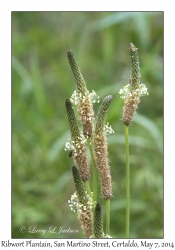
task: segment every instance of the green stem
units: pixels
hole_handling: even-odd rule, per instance
[[[85,184],[88,194],[91,198],[93,202],[93,207],[95,210],[95,203],[93,195],[92,195],[89,183],[88,179],[86,182],[85,180]]]
[[[109,235],[110,227],[110,199],[106,200],[106,235]]]
[[[85,185],[89,196],[92,198],[91,190],[90,187],[88,179],[86,182],[85,180]]]
[[[92,195],[89,183],[88,179],[86,182],[85,180],[85,185],[89,196],[91,197],[93,203],[93,207],[95,210],[95,204],[93,195]]]
[[[126,159],[126,238],[129,238],[130,222],[130,175],[129,158],[129,148],[128,131],[128,125],[125,124],[125,143]]]
[[[93,193],[94,201],[96,204],[97,200],[97,178],[96,169],[96,165],[94,155],[92,146],[92,142],[90,138],[88,138],[87,143],[88,141],[88,145],[90,152],[92,161],[93,175]]]

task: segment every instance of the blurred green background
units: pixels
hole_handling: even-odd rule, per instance
[[[119,96],[118,91],[128,80],[130,69],[129,42],[133,42],[138,49],[140,62],[142,81],[148,88],[149,96],[141,98],[138,111],[134,118],[133,124],[129,128],[131,180],[131,238],[163,238],[163,232],[163,12],[12,12],[12,238],[82,238],[83,234],[75,214],[71,212],[68,206],[68,200],[75,190],[71,174],[72,160],[64,150],[64,144],[70,136],[65,109],[65,99],[70,97],[75,89],[74,80],[67,59],[66,51],[71,48],[77,60],[89,90],[95,90],[102,100],[107,94],[114,94],[114,99],[108,113],[107,120],[113,127],[115,134],[108,136],[109,148],[109,155],[113,184],[113,197],[111,201],[111,236],[115,238],[125,238],[125,158],[124,127],[121,120],[122,114],[123,101]],[[53,234],[47,231],[53,225],[58,233],[60,227],[66,229],[79,230],[79,233],[65,233]],[[34,226],[36,230],[46,229],[45,235],[40,232],[31,233],[27,232],[30,226]],[[99,199],[105,217],[105,204],[101,197]],[[25,226],[27,230],[24,234],[19,231],[20,226]],[[94,108],[96,113],[100,104],[95,104]]]

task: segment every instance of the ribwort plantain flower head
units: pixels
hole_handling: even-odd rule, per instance
[[[68,120],[69,125],[71,133],[71,141],[69,138],[69,140],[65,145],[65,150],[70,150],[72,151],[72,155],[74,160],[77,165],[80,172],[81,178],[84,180],[82,181],[87,181],[89,178],[90,177],[88,165],[87,161],[86,148],[85,144],[86,140],[84,136],[80,132],[77,124],[76,119],[72,105],[69,99],[68,100],[67,98],[65,103]]]
[[[72,73],[73,73],[76,84],[76,90],[72,95],[70,99],[72,103],[73,103],[78,106],[78,111],[83,128],[83,135],[87,137],[91,137],[93,130],[93,124],[94,114],[93,107],[93,103],[98,102],[99,102],[99,98],[93,90],[91,94],[87,89],[86,84],[73,54],[71,50],[68,50],[67,53],[69,63],[71,67]]]
[[[124,101],[123,114],[122,121],[123,119],[124,124],[129,125],[133,122],[132,121],[133,117],[136,112],[138,105],[140,101],[140,97],[148,94],[147,88],[146,88],[145,84],[141,83],[140,78],[141,78],[139,62],[138,54],[137,50],[139,50],[133,45],[135,44],[130,43],[130,49],[129,47],[130,52],[131,66],[131,76],[129,79],[128,84],[123,87],[119,92],[120,96]]]
[[[94,152],[95,158],[101,181],[101,185],[102,195],[105,200],[110,199],[112,196],[112,184],[111,179],[110,168],[108,164],[108,154],[106,138],[106,130],[112,132],[113,132],[112,128],[107,125],[107,128],[105,124],[106,120],[106,116],[108,109],[109,106],[113,98],[112,95],[110,95],[105,97],[99,109],[96,122],[94,135],[93,139],[94,145]]]
[[[84,95],[87,93],[87,89],[85,81],[82,75],[75,58],[72,51],[71,50],[67,50],[67,55],[68,59],[72,72],[73,73],[76,84],[76,88],[79,94],[80,92],[83,96]]]
[[[90,196],[89,196],[82,180],[80,174],[78,170],[75,166],[73,166],[72,171],[74,182],[76,192],[72,195],[70,200],[68,202],[71,209],[73,211],[76,213],[81,225],[86,237],[89,238],[91,237],[92,233],[93,218],[92,209],[92,200]]]

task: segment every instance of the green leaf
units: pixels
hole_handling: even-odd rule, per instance
[[[155,122],[154,122],[147,117],[139,114],[137,113],[134,117],[133,121],[137,123],[143,127],[150,132],[151,135],[154,139],[161,154],[163,153],[163,150],[162,137],[159,129]]]

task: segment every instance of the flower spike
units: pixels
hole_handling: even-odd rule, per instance
[[[67,53],[68,60],[72,70],[76,84],[76,92],[73,93],[71,100],[75,100],[75,103],[78,107],[78,111],[83,128],[83,135],[89,138],[92,134],[93,128],[93,119],[94,115],[93,106],[92,102],[96,102],[97,101],[93,99],[97,96],[95,92],[90,93],[87,89],[85,81],[81,73],[77,63],[73,54],[71,50],[68,50]]]
[[[112,95],[110,95],[105,97],[100,107],[97,115],[97,119],[95,128],[94,139],[93,137],[94,145],[94,153],[98,171],[99,171],[101,181],[101,185],[102,195],[105,200],[111,199],[112,195],[112,184],[111,179],[110,168],[108,164],[108,155],[106,137],[105,128],[106,114],[108,110],[108,108],[113,98]]]
[[[76,213],[86,237],[89,238],[92,236],[93,215],[92,212],[92,201],[91,197],[87,194],[87,191],[81,178],[80,174],[78,170],[74,165],[72,168],[72,172],[75,186],[76,192],[72,195],[70,200],[68,201],[69,203],[69,205],[74,212],[76,212]]]
[[[77,165],[80,172],[81,178],[84,180],[82,181],[86,181],[88,180],[90,176],[89,171],[87,160],[86,149],[85,145],[85,141],[86,141],[83,135],[81,135],[77,124],[76,119],[72,105],[69,99],[66,99],[65,105],[66,107],[67,114],[71,135],[72,143],[71,148],[69,144],[68,147],[68,149],[73,150],[73,158]]]
[[[139,60],[137,51],[138,49],[133,45],[135,44],[130,43],[130,48],[131,70],[131,76],[129,79],[128,84],[121,89],[120,88],[119,95],[120,93],[122,99],[124,99],[123,115],[122,119],[125,125],[130,125],[132,122],[133,117],[136,112],[138,105],[140,102],[140,97],[148,94],[146,86],[140,81],[141,76],[140,71]]]

